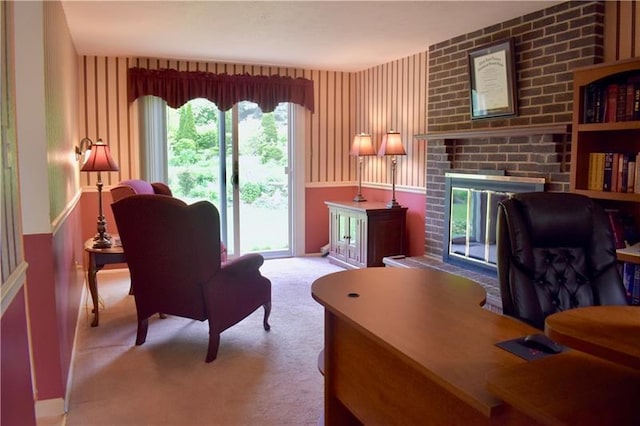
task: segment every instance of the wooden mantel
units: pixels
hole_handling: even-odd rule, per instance
[[[463,130],[459,130],[435,132],[414,135],[414,138],[427,140],[446,139],[471,139],[476,138],[499,137],[529,136],[549,134],[571,134],[571,129],[570,124],[554,124],[550,125],[538,125],[516,126],[493,128],[482,128]]]

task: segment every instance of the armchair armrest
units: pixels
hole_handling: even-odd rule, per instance
[[[228,276],[235,276],[245,274],[252,271],[256,271],[264,264],[264,259],[262,255],[256,253],[244,255],[236,259],[231,260],[221,266],[221,273],[222,273]]]
[[[153,188],[155,193],[158,194],[163,195],[172,196],[172,192],[170,188],[165,183],[161,182],[154,182],[150,184]]]

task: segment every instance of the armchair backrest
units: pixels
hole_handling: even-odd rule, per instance
[[[151,183],[147,181],[139,179],[131,179],[127,180],[124,180],[110,190],[112,196],[113,202],[119,201],[121,199],[131,195],[156,194],[172,196],[172,193],[169,187],[165,184],[161,182],[155,182]]]
[[[504,314],[521,319],[538,328],[543,329],[546,316],[556,312],[583,306],[619,304],[628,304],[618,268],[614,240],[607,216],[602,207],[588,197],[572,193],[536,192],[517,194],[499,204],[497,232],[497,266]]]
[[[150,194],[165,195],[171,197],[173,196],[171,189],[165,183],[159,182],[150,182],[139,179],[122,180],[118,185],[111,188],[112,202],[114,203],[126,197],[134,195],[152,195]],[[228,258],[226,245],[220,240],[220,248],[222,263],[227,262]]]
[[[221,269],[220,249],[220,220],[218,211],[213,204],[204,201],[189,205],[176,198],[157,195],[133,195],[113,203],[112,207],[130,272],[139,317],[147,317],[158,312],[203,320],[207,318],[201,285]]]

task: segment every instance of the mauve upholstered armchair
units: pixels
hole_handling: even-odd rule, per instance
[[[209,202],[199,202],[189,205],[176,198],[158,195],[132,195],[113,203],[112,207],[129,267],[135,300],[138,324],[136,345],[142,345],[146,339],[149,318],[156,313],[179,316],[202,321],[207,320],[209,325],[209,341],[206,362],[211,362],[216,358],[220,340],[220,333],[239,322],[262,306],[264,310],[263,326],[266,331],[270,329],[268,321],[271,308],[271,281],[261,274],[259,269],[265,260],[258,254],[248,254],[222,264],[220,253],[220,222],[218,210]]]
[[[150,182],[139,179],[122,180],[119,184],[111,188],[110,192],[112,196],[112,202],[116,202],[123,198],[127,197],[131,195],[154,194],[172,196],[172,192],[168,185],[162,182]],[[227,249],[224,243],[221,240],[220,244],[221,254],[221,260],[223,263],[227,262]]]
[[[542,330],[547,316],[556,312],[579,307],[597,305],[624,305],[628,303],[617,264],[615,245],[611,229],[605,211],[593,200],[580,194],[552,192],[518,193],[499,204],[497,226],[497,268],[504,314],[520,319]]]

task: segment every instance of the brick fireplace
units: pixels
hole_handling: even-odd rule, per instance
[[[504,170],[505,175],[544,179],[546,191],[569,191],[573,84],[572,69],[602,62],[604,58],[604,2],[598,1],[564,3],[429,46],[428,91],[428,129],[426,134],[414,136],[426,144],[427,159],[426,172],[425,257],[390,260],[389,266],[414,267],[430,267],[465,276],[481,284],[487,292],[487,309],[501,313],[501,303],[497,279],[490,275],[443,262],[443,230],[445,226],[445,172],[476,173],[489,170]],[[469,51],[506,38],[513,38],[516,67],[517,116],[492,119],[470,120],[468,57]]]
[[[425,247],[425,256],[443,259],[443,228],[445,224],[445,172],[477,173],[482,170],[504,170],[507,176],[545,178],[545,191],[569,191],[570,127],[572,115],[572,70],[577,67],[590,65],[603,61],[604,2],[567,2],[430,46],[429,59],[428,134],[415,136],[425,141],[427,153]],[[517,116],[493,119],[470,120],[468,61],[468,51],[505,38],[513,38],[516,63]]]
[[[545,181],[544,191],[569,191],[569,171],[570,137],[567,124],[557,126],[533,126],[476,132],[450,132],[429,137],[427,144],[427,182],[426,197],[425,254],[442,259],[444,254],[445,209],[446,190],[446,173],[453,171],[464,173],[476,173],[489,170],[494,171],[503,170],[508,177],[541,178]]]

